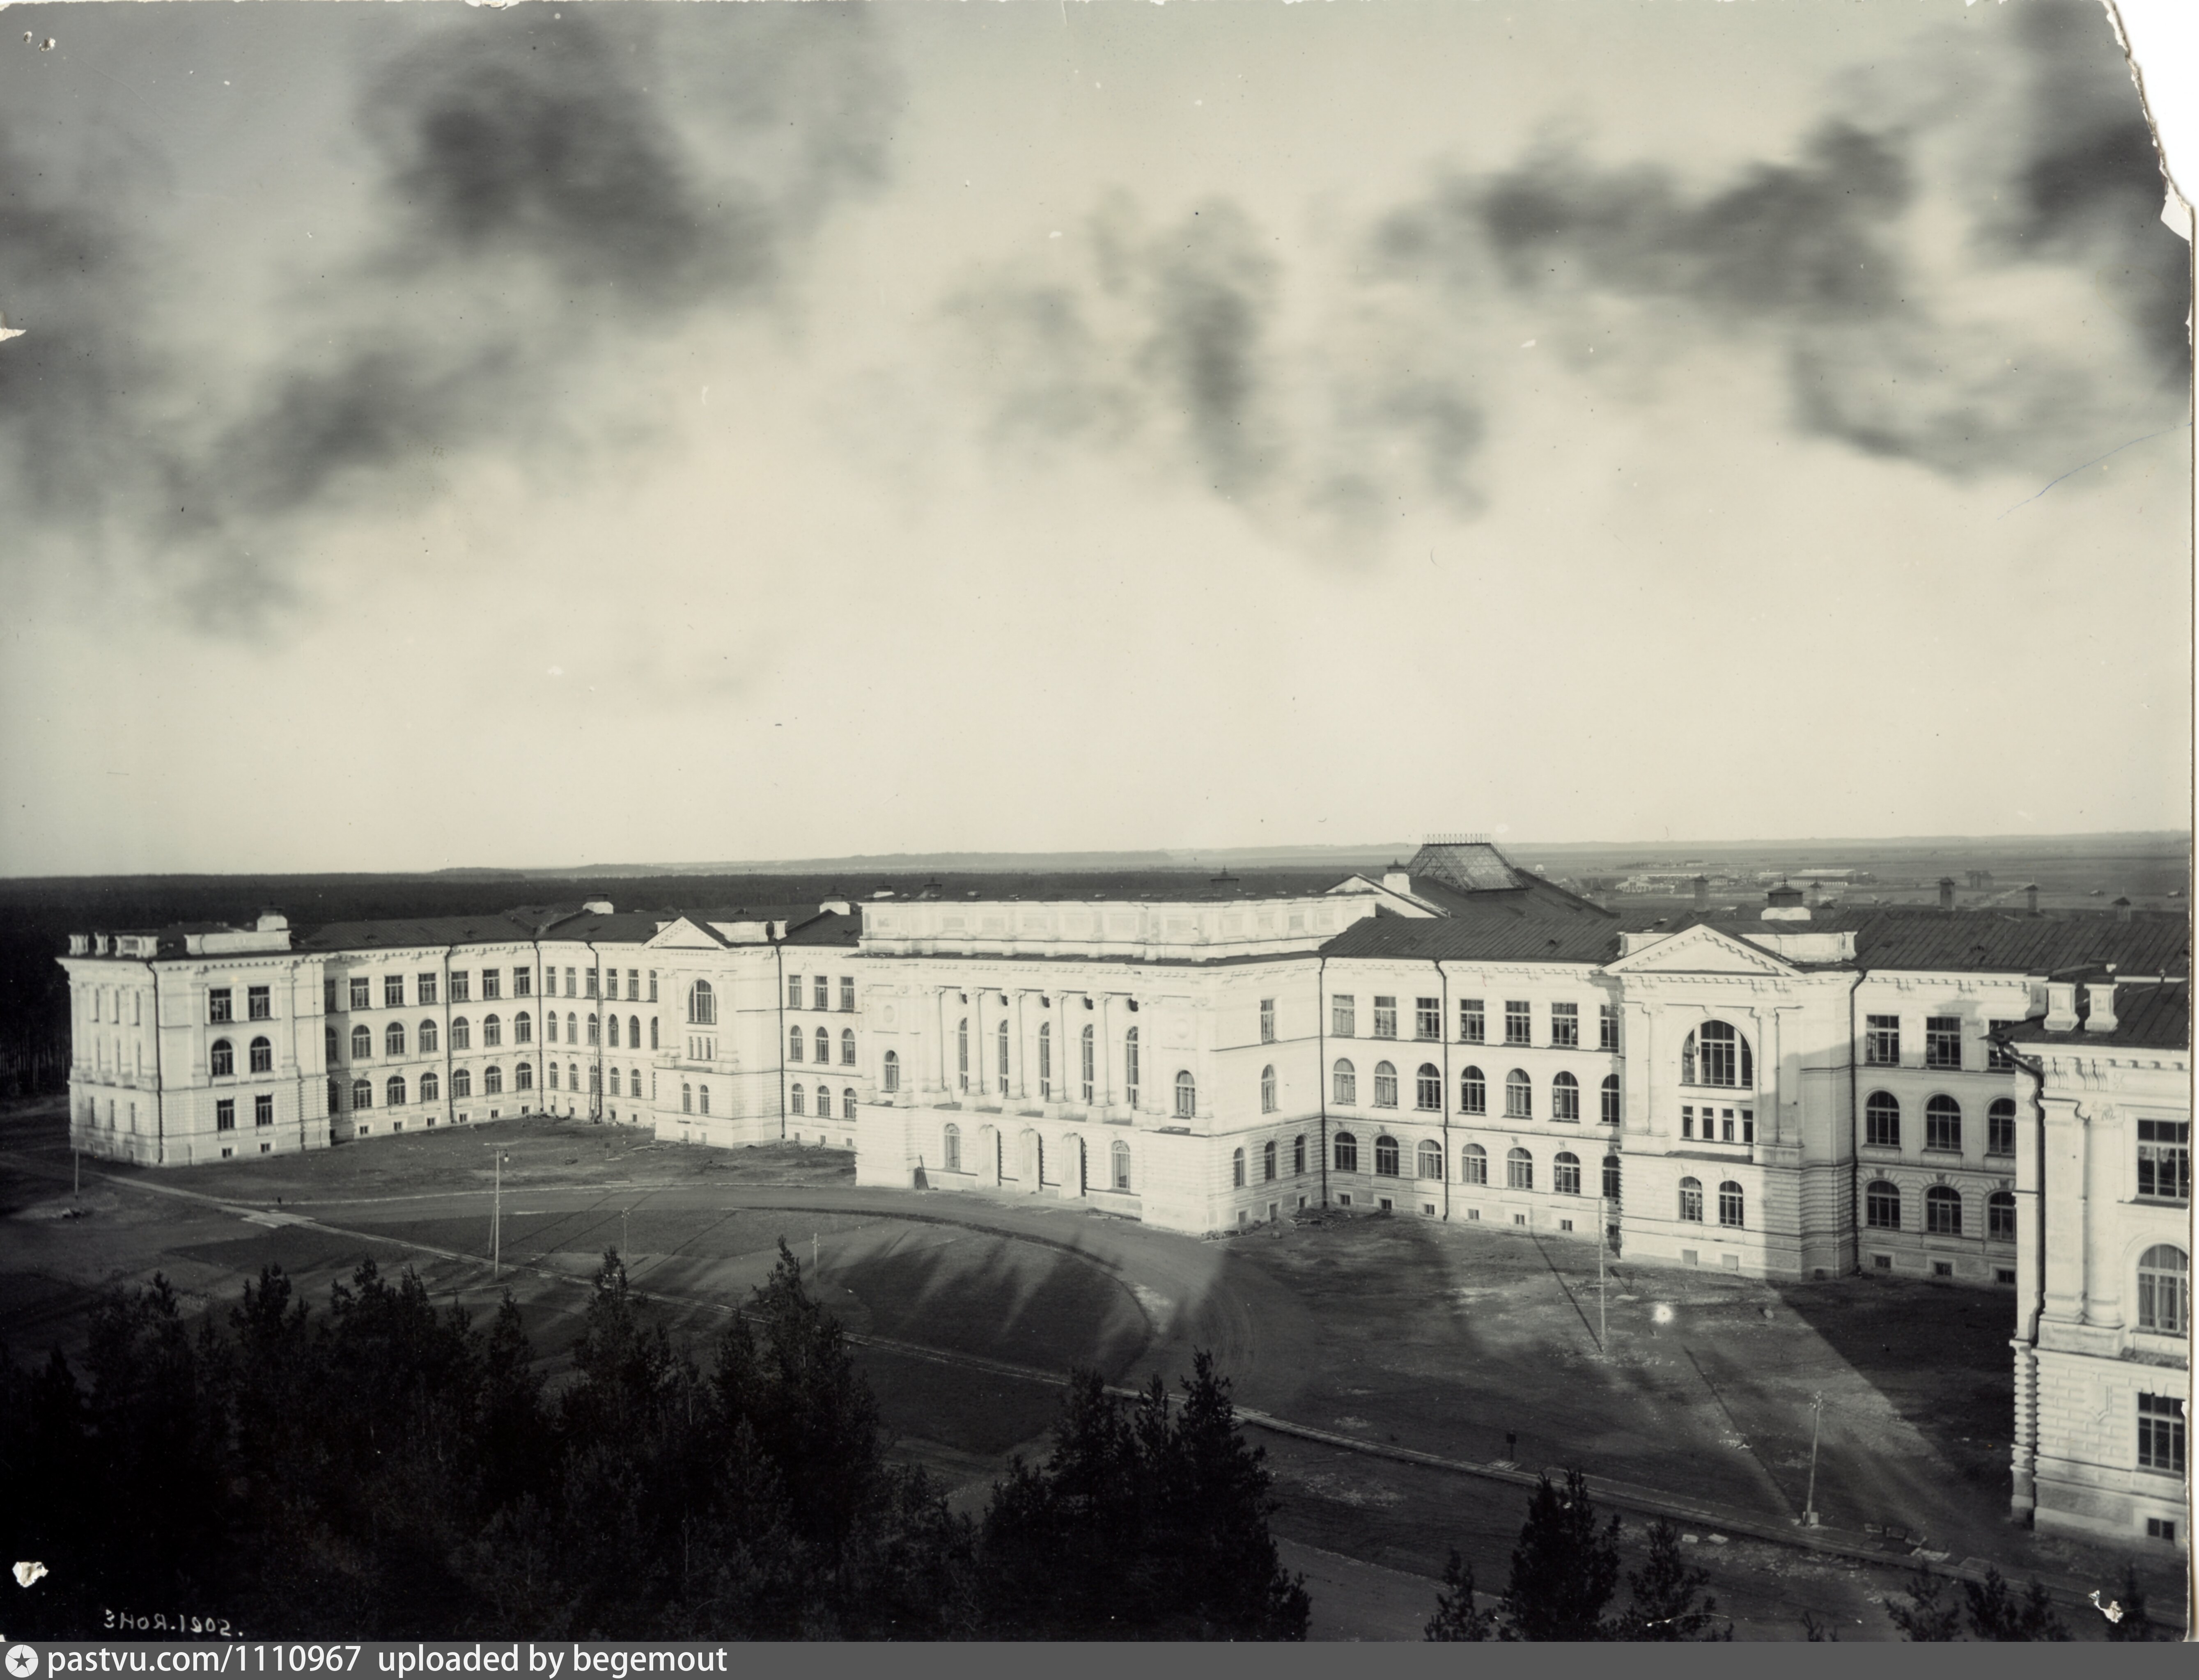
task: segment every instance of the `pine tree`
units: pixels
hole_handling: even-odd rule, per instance
[[[1710,1579],[1707,1570],[1688,1564],[1682,1551],[1679,1531],[1670,1520],[1659,1518],[1649,1529],[1649,1553],[1644,1569],[1628,1573],[1630,1602],[1615,1636],[1635,1642],[1676,1642],[1731,1639],[1730,1624],[1721,1632],[1715,1628],[1717,1603],[1713,1596],[1697,1597]]]
[[[1905,1640],[1913,1642],[1947,1642],[1958,1639],[1963,1613],[1956,1604],[1941,1602],[1950,1582],[1932,1573],[1928,1561],[1920,1561],[1906,1586],[1909,1602],[1902,1604],[1889,1597],[1886,1606],[1887,1613]]]
[[[1512,1558],[1511,1576],[1499,1607],[1503,1638],[1540,1642],[1593,1641],[1613,1636],[1601,1616],[1616,1588],[1619,1570],[1618,1542],[1621,1524],[1616,1514],[1600,1530],[1582,1471],[1571,1469],[1561,1491],[1545,1476],[1540,1478]]]
[[[1430,1642],[1483,1642],[1491,1637],[1490,1616],[1476,1607],[1474,1576],[1471,1565],[1464,1561],[1455,1546],[1449,1551],[1435,1616],[1425,1626],[1424,1637]]]
[[[2020,1600],[2011,1591],[1997,1570],[1988,1566],[1985,1584],[1964,1583],[1970,1629],[1976,1639],[1987,1642],[2063,1642],[2071,1638],[2068,1631],[2053,1608],[2045,1587],[2034,1578]]]

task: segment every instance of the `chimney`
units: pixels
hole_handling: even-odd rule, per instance
[[[2122,922],[2129,922],[2132,918],[2132,908],[2131,901],[2126,897],[2118,897],[2114,902],[2116,921]]]
[[[599,916],[609,916],[615,913],[612,901],[599,898],[585,901],[580,908],[584,913]]]
[[[1951,910],[1955,908],[1956,892],[1956,884],[1951,877],[1942,877],[1938,883],[1939,893],[1939,907],[1944,910]]]
[[[1404,866],[1392,860],[1382,877],[1382,885],[1385,890],[1401,894],[1410,894],[1410,876]]]
[[[1767,895],[1767,906],[1760,914],[1760,919],[1767,921],[1811,921],[1811,910],[1803,902],[1802,890],[1783,882],[1781,886],[1770,889]]]
[[[2036,916],[2039,912],[2039,889],[2036,884],[2030,884],[2025,889],[2027,900],[2027,914]]]
[[[286,931],[289,927],[287,916],[279,910],[271,908],[261,910],[257,919],[255,931],[263,932]]]
[[[2073,983],[2050,981],[2047,985],[2048,1008],[2042,1025],[2044,1031],[2056,1032],[2074,1031],[2080,1023],[2076,1010],[2077,986]]]
[[[1698,912],[1706,911],[1709,906],[1709,884],[1706,875],[1699,875],[1693,879],[1694,898],[1694,907]]]
[[[2111,979],[2104,982],[2087,984],[2088,1012],[2085,1026],[2086,1032],[2103,1033],[2114,1032],[2119,1025],[2114,1012],[2115,982]]]

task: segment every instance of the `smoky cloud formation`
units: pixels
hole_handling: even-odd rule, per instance
[[[327,272],[277,300],[273,347],[245,367],[160,334],[158,270],[176,255],[133,238],[126,214],[74,207],[128,196],[43,193],[37,172],[0,157],[0,297],[37,327],[0,357],[0,441],[50,534],[108,551],[150,553],[161,584],[209,624],[243,629],[300,591],[317,520],[419,506],[474,457],[561,468],[603,442],[627,359],[700,317],[772,302],[819,219],[882,177],[891,82],[859,13],[843,9],[726,7],[685,20],[678,63],[666,63],[648,16],[615,10],[456,19],[372,76],[360,91],[361,130],[371,164],[352,248]]]
[[[1184,232],[1142,243],[1095,236],[1082,270],[1065,280],[990,276],[956,302],[957,319],[977,338],[995,436],[1126,451],[1160,471],[1197,464],[1200,480],[1256,513],[1326,515],[1329,540],[1360,551],[1409,498],[1470,513],[1479,502],[1478,454],[1519,407],[1508,381],[1524,338],[1534,337],[1603,402],[1641,406],[1683,398],[1689,371],[1704,355],[1752,360],[1775,375],[1798,432],[1957,480],[1998,472],[2045,480],[2184,417],[2189,377],[2184,242],[2160,222],[2166,184],[2122,53],[2097,4],[2033,3],[1986,38],[1874,66],[1839,87],[1794,150],[1705,182],[1657,161],[1613,166],[1565,147],[1538,149],[1502,168],[1447,172],[1419,195],[1368,218],[1350,270],[1327,280],[1246,254],[1268,244],[1252,234],[1227,261]],[[1277,330],[1275,299],[1295,288],[1311,323],[1294,335]]]

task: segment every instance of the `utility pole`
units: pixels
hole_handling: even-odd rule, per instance
[[[1813,1425],[1811,1468],[1803,1520],[1805,1526],[1813,1527],[1820,1526],[1820,1520],[1814,1505],[1814,1491],[1823,1402],[1822,1391],[1812,1394]]]
[[[79,1149],[73,1149],[73,1200],[80,1199],[80,1171],[81,1154]]]
[[[1600,1354],[1607,1351],[1607,1328],[1606,1302],[1605,1252],[1607,1238],[1607,1226],[1605,1198],[1600,1195],[1598,1217],[1598,1264],[1599,1315],[1598,1343]]]
[[[500,1278],[500,1179],[503,1153],[499,1146],[495,1152],[495,1168],[492,1242],[493,1278]]]
[[[627,1234],[628,1209],[621,1208],[621,1241],[620,1247],[621,1260],[627,1259],[628,1253]]]
[[[817,1274],[819,1264],[819,1239],[817,1234],[813,1231],[813,1280]]]

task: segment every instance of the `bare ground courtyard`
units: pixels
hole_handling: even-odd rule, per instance
[[[1599,1299],[1593,1249],[1504,1232],[1388,1218],[1329,1220],[1206,1242],[1030,1198],[855,1189],[849,1154],[784,1144],[730,1152],[680,1148],[624,1129],[544,1118],[163,1172],[87,1162],[77,1195],[58,1103],[0,1114],[0,1340],[20,1355],[80,1344],[85,1310],[101,1288],[166,1274],[193,1305],[230,1301],[265,1263],[280,1263],[312,1300],[370,1255],[386,1269],[413,1265],[436,1293],[484,1311],[509,1287],[553,1370],[578,1333],[583,1281],[611,1247],[685,1332],[705,1336],[767,1271],[784,1238],[851,1334],[905,1455],[930,1467],[976,1509],[1011,1453],[1041,1454],[1059,1392],[1047,1379],[1081,1362],[1126,1385],[1187,1370],[1193,1346],[1211,1348],[1271,1456],[1287,1562],[1308,1572],[1316,1637],[1416,1638],[1450,1544],[1467,1553],[1484,1587],[1501,1585],[1533,1470],[1578,1463],[1640,1533],[1650,1510],[1679,1511],[1741,1638],[1797,1638],[1805,1608],[1853,1640],[1889,1636],[1881,1605],[1916,1550],[2047,1577],[2067,1592],[2119,1579],[2122,1555],[2039,1537],[2006,1520],[2010,1303],[2006,1294],[1908,1281],[1858,1279],[1799,1287],[1616,1264]],[[2140,1558],[2157,1615],[2184,1602],[2175,1560]],[[1815,1496],[1824,1528],[1805,1535],[1812,1395],[1825,1398]],[[503,1277],[487,1267],[496,1152],[503,1153]]]

